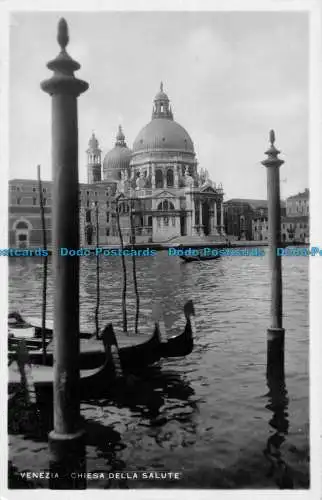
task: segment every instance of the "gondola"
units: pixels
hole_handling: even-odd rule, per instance
[[[26,320],[25,322],[19,314],[19,323],[13,327],[13,322],[9,325],[8,340],[8,352],[9,358],[14,356],[16,347],[23,337],[29,350],[29,357],[32,364],[49,366],[53,366],[53,355],[54,349],[53,330],[49,328],[47,324],[45,339],[46,350],[45,357],[43,353],[42,338],[36,333],[39,327],[36,320]],[[161,356],[159,348],[161,343],[158,331],[156,327],[153,334],[150,338],[140,335],[131,336],[123,335],[118,338],[119,355],[124,369],[130,369],[134,366],[147,366],[159,360]],[[100,367],[104,360],[105,353],[101,340],[96,338],[95,334],[80,333],[80,365],[82,369],[91,369]],[[18,313],[14,313],[16,318]],[[35,322],[35,326],[31,325]]]
[[[184,312],[186,319],[186,323],[184,331],[179,335],[171,337],[167,340],[167,342],[161,345],[162,357],[166,358],[179,357],[185,356],[191,354],[194,344],[194,338],[196,331],[193,317],[195,314],[193,303],[194,302],[190,301],[185,304],[184,308]]]
[[[220,255],[203,255],[201,254],[197,256],[179,256],[183,261],[187,263],[192,262],[199,261],[214,260],[220,258]]]
[[[53,366],[48,366],[41,364],[36,364],[32,362],[25,339],[20,339],[20,345],[18,344],[16,351],[16,355],[9,360],[8,377],[8,390],[9,394],[15,393],[31,385],[36,392],[40,390],[50,390],[53,388],[54,376],[54,371]],[[108,385],[115,381],[115,366],[112,349],[116,344],[114,335],[112,325],[108,325],[104,330],[101,337],[104,351],[104,361],[100,367],[93,369],[80,369],[80,386],[82,394],[94,387],[101,386],[103,390],[108,389]]]
[[[119,351],[119,355],[123,370],[135,372],[158,361],[162,358],[168,357],[185,356],[191,353],[193,347],[192,336],[192,331],[190,318],[192,313],[190,313],[188,318],[186,311],[193,310],[193,305],[191,300],[184,307],[187,320],[184,332],[167,340],[168,341],[162,343],[158,323],[155,323],[154,331],[151,337],[146,340],[146,336],[138,335],[121,335],[116,337]],[[42,338],[34,334],[35,329],[40,328],[36,320],[32,320],[24,321],[22,317],[16,313],[11,313],[8,340],[8,353],[9,359],[14,359],[16,347],[22,337],[25,340],[29,353],[30,362],[35,365],[44,365],[49,367],[53,365],[53,357],[54,345],[52,329],[49,328],[50,324],[46,324],[46,332],[49,331],[49,338],[45,340],[46,347],[45,364],[42,346]],[[105,353],[102,343],[96,339],[95,334],[80,334],[80,367],[85,370],[97,368],[101,366],[104,361]],[[18,318],[19,322],[13,328],[13,317]],[[36,328],[31,325],[36,323]]]

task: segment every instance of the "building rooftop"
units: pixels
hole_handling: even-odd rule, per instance
[[[98,188],[99,189],[105,189],[106,186],[110,187],[111,184],[115,186],[115,181],[105,180],[104,180],[94,183],[85,183],[79,182],[79,187],[81,188],[94,189]],[[9,181],[9,185],[19,184],[21,183],[26,185],[27,184],[38,185],[38,180],[36,179],[10,179]],[[42,180],[42,185],[52,185],[52,181],[44,180]]]
[[[249,199],[243,199],[236,198],[228,200],[225,203],[249,204],[253,209],[266,208],[268,204],[267,200]],[[283,200],[281,200],[281,206],[284,207],[286,206],[286,202]]]
[[[306,188],[304,191],[305,192],[299,192],[298,194],[294,195],[291,196],[287,198],[287,202],[288,200],[299,199],[309,199],[309,189]]]
[[[309,217],[306,215],[302,216],[285,216],[281,217],[282,224],[283,223],[308,223],[309,221]]]

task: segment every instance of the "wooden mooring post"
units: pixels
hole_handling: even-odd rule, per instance
[[[267,169],[268,214],[268,228],[269,258],[271,277],[271,325],[267,331],[267,379],[271,378],[284,380],[284,346],[285,332],[282,325],[282,317],[283,313],[282,302],[282,281],[281,258],[277,253],[277,248],[281,247],[281,226],[280,203],[280,180],[279,167],[285,162],[278,157],[280,152],[275,147],[275,134],[272,129],[270,132],[270,147],[265,153],[269,157],[261,162]]]
[[[80,410],[79,341],[79,257],[66,257],[60,256],[59,248],[63,247],[75,249],[79,248],[79,211],[78,188],[78,142],[77,97],[88,89],[88,84],[74,76],[74,71],[80,69],[80,65],[70,57],[66,51],[66,47],[69,41],[68,28],[65,19],[59,19],[57,40],[61,48],[59,55],[46,66],[55,73],[51,78],[41,83],[41,88],[52,97],[52,174],[53,178],[52,233],[54,292],[54,428],[48,437],[51,456],[50,468],[52,473],[56,473],[50,483],[51,489],[83,489],[87,486],[85,480],[79,479],[79,472],[85,472],[85,434],[81,424]]]
[[[96,339],[99,339],[99,317],[100,297],[100,270],[99,263],[100,257],[98,253],[97,252],[96,259],[96,300],[95,315]],[[94,206],[95,211],[96,233],[96,247],[98,248],[100,243],[99,238],[99,208],[97,202]]]

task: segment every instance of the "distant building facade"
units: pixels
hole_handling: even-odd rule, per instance
[[[267,200],[237,199],[232,199],[224,203],[225,209],[225,226],[227,234],[233,236],[238,240],[268,241],[268,211]],[[281,201],[281,238],[282,242],[291,243],[306,243],[309,239],[309,190],[305,188],[305,191],[289,197],[286,201]]]
[[[267,222],[268,215],[267,200],[243,199],[238,198],[229,200],[224,203],[225,211],[225,226],[227,234],[232,236],[236,239],[241,240],[252,240],[259,241],[265,239],[265,226]],[[281,209],[285,211],[283,203],[281,201]]]
[[[40,207],[38,183],[36,180],[16,179],[9,181],[9,246],[14,247],[37,247],[42,244],[43,234],[40,212]],[[80,226],[80,239],[81,245],[90,244],[95,244],[96,238],[96,204],[99,208],[99,241],[103,244],[107,242],[109,235],[113,233],[114,229],[113,219],[111,213],[115,196],[115,185],[107,183],[102,184],[79,184]],[[48,245],[51,246],[51,230],[52,182],[48,181],[42,181],[44,211],[45,215],[46,236]]]
[[[281,230],[283,242],[298,243],[308,243],[310,230],[309,221],[309,190],[305,189],[304,191],[292,196],[288,197],[286,201],[286,216],[282,218],[282,226]]]

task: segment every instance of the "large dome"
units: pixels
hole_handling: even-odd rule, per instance
[[[173,120],[162,118],[155,118],[142,129],[135,140],[133,147],[133,152],[137,153],[138,152],[148,151],[161,149],[164,150],[178,151],[194,153],[194,148],[193,143],[188,133],[183,127]]]
[[[120,126],[116,139],[115,147],[107,153],[104,158],[103,165],[104,179],[113,178],[117,180],[121,178],[121,171],[129,168],[131,157],[132,152],[127,146],[125,142],[125,137],[122,130]]]
[[[193,143],[188,133],[183,127],[173,120],[173,115],[167,94],[163,90],[163,85],[161,81],[160,90],[155,97],[151,123],[150,121],[140,132],[134,142],[133,149],[133,153],[147,152],[159,150],[165,150],[177,152],[186,152],[194,154],[194,148]]]

